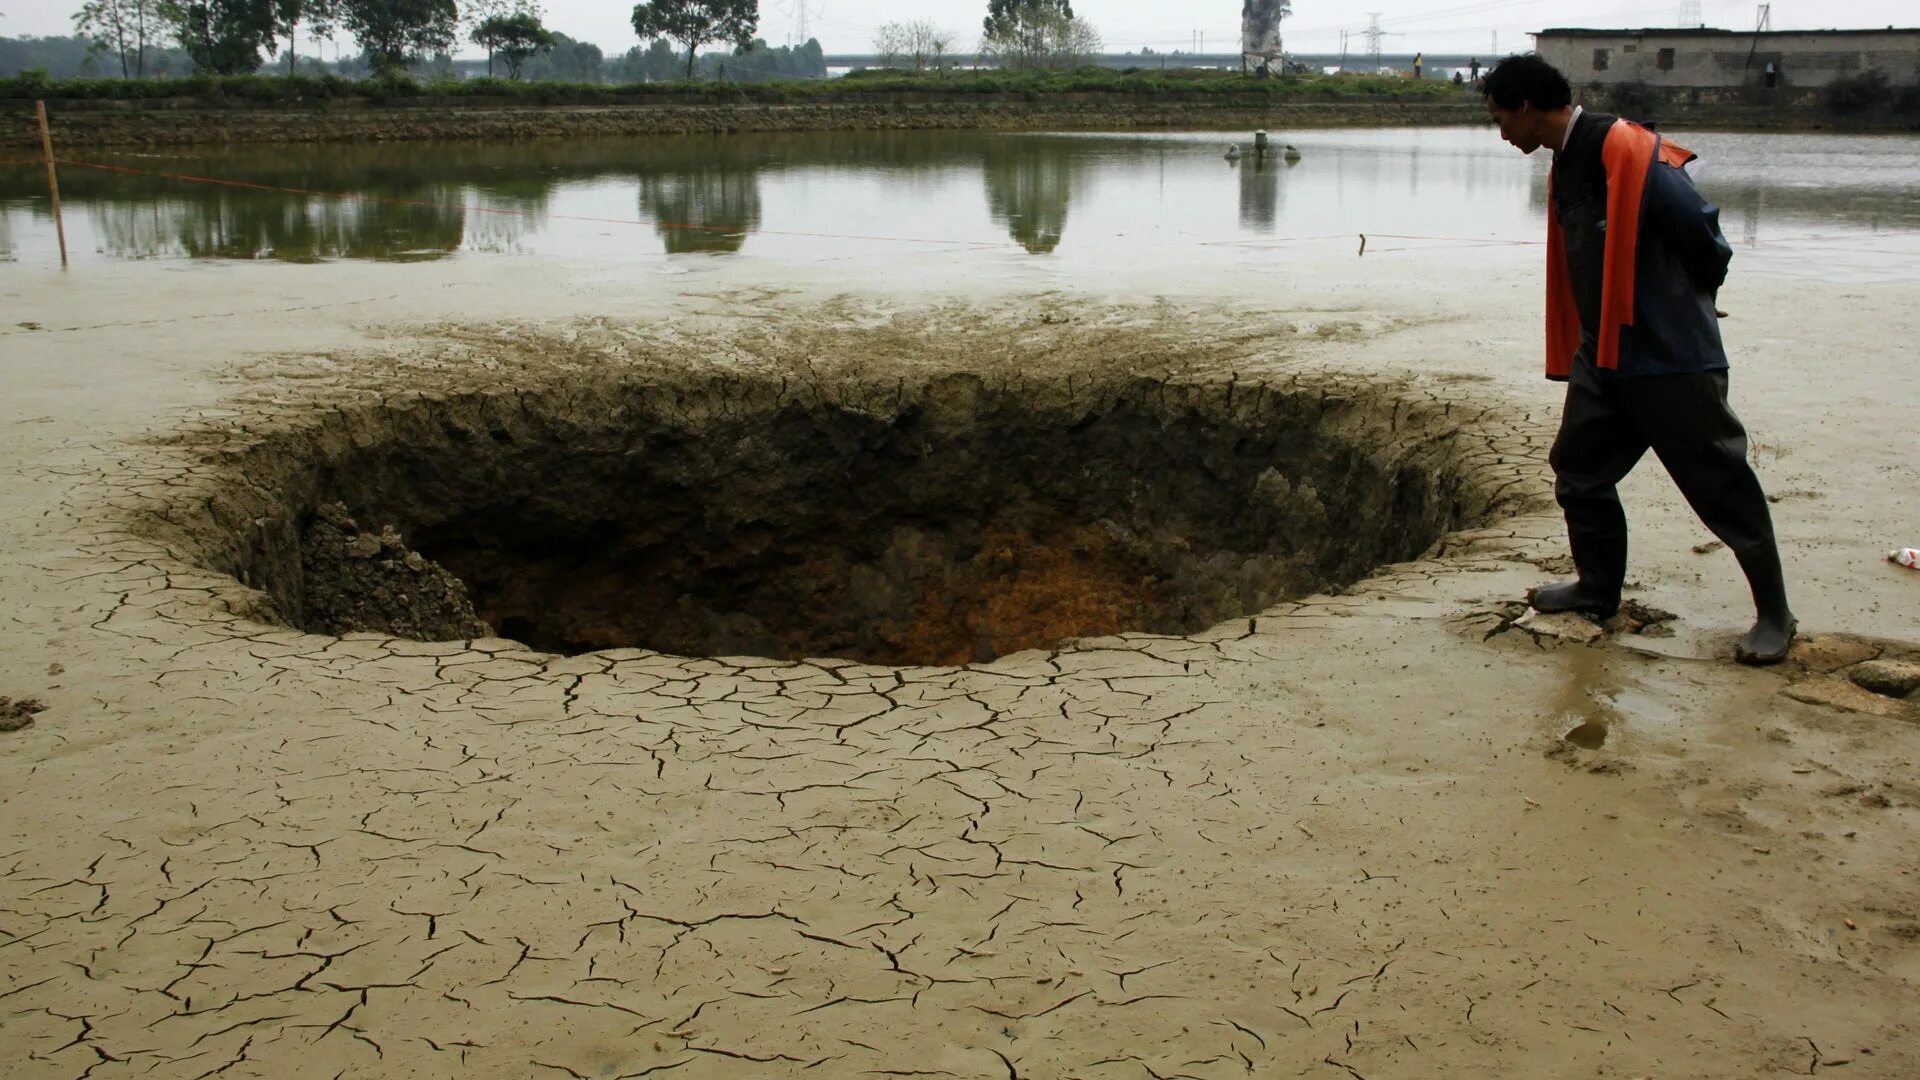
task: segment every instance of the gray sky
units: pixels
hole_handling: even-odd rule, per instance
[[[1342,28],[1355,32],[1350,49],[1365,50],[1358,33],[1369,23],[1364,9],[1380,10],[1383,52],[1493,52],[1495,34],[1502,53],[1528,46],[1527,32],[1549,26],[1672,26],[1681,11],[1681,0],[1373,0],[1368,4],[1331,0],[1294,0],[1294,14],[1281,25],[1288,51],[1338,52]],[[1098,27],[1110,51],[1187,49],[1201,32],[1209,51],[1228,51],[1237,40],[1240,0],[1076,0],[1075,11]],[[805,0],[810,30],[829,52],[868,52],[875,27],[888,21],[925,18],[954,33],[959,48],[971,48],[977,40],[986,0]],[[1777,0],[1771,6],[1774,29],[1910,27],[1920,26],[1920,4],[1913,0]],[[629,20],[632,0],[543,0],[547,26],[617,54],[635,43]],[[0,0],[0,35],[49,35],[71,33],[71,14],[80,0]],[[761,35],[774,44],[785,44],[797,23],[802,0],[761,0]],[[1708,26],[1751,30],[1758,5],[1751,0],[1699,0]]]

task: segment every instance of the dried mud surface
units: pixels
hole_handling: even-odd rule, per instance
[[[1911,645],[1814,632],[1786,671],[1749,671],[1715,659],[1733,637],[1676,541],[1640,559],[1642,618],[1580,641],[1522,626],[1507,605],[1563,554],[1543,468],[1553,408],[1488,378],[1385,362],[1447,328],[1432,319],[1084,301],[902,308],[737,290],[718,297],[727,315],[415,328],[360,347],[207,363],[204,331],[75,330],[42,353],[52,364],[139,336],[150,344],[126,375],[166,390],[138,402],[35,390],[5,426],[7,530],[3,685],[49,701],[40,723],[0,743],[0,1050],[18,1077],[776,1076],[1167,1077],[1695,1076],[1920,1075],[1913,992],[1920,981],[1920,724],[1786,697],[1784,688],[1912,655]],[[1180,387],[1228,382],[1387,403],[1384,454],[1444,441],[1483,522],[1353,583],[1187,634],[1116,634],[974,664],[917,667],[614,650],[561,658],[500,638],[425,643],[384,633],[310,634],[278,625],[271,562],[298,563],[298,533],[256,512],[307,480],[300,464],[378,444],[403,416],[447,418],[535,381],[596,402],[614,368],[762,380],[776,371],[809,395],[965,369],[991,381],[1039,367],[1063,388],[1133,377]]]

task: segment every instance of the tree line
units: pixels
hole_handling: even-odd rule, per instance
[[[631,21],[644,44],[609,59],[598,46],[547,28],[537,0],[86,0],[73,17],[75,33],[72,37],[0,38],[0,75],[36,72],[55,78],[115,73],[129,79],[188,74],[325,73],[348,75],[451,74],[453,49],[469,42],[485,51],[487,76],[587,81],[657,81],[702,75],[750,81],[826,76],[822,50],[816,40],[796,48],[775,48],[758,38],[758,0],[647,0],[634,6]],[[310,50],[342,33],[360,45],[359,55],[331,64],[299,54],[303,36]],[[718,41],[733,46],[734,58],[698,57],[699,46]]]
[[[747,81],[823,77],[826,72],[818,40],[796,48],[774,48],[758,37],[759,0],[641,0],[630,11],[635,34],[645,43],[610,59],[591,42],[578,41],[545,26],[538,0],[86,0],[73,17],[76,33],[71,37],[0,39],[0,76],[29,70],[60,78],[97,74],[103,65],[127,79],[194,73],[220,75],[282,71],[350,75],[451,74],[453,49],[467,41],[486,51],[486,74],[520,78],[631,82],[706,77]],[[1086,62],[1102,48],[1093,24],[1074,14],[1070,0],[988,0],[978,51],[983,61],[1011,70],[1071,67]],[[886,23],[873,38],[883,67],[923,71],[952,65],[956,37],[926,19]],[[361,47],[358,56],[331,64],[298,55],[302,34],[312,48],[344,32]],[[731,45],[732,56],[699,56],[702,45]]]

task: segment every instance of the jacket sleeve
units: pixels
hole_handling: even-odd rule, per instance
[[[1696,289],[1705,293],[1715,293],[1724,282],[1733,252],[1719,225],[1719,208],[1703,198],[1683,170],[1658,161],[1651,168],[1645,202],[1646,225],[1656,230],[1661,241],[1673,251]]]

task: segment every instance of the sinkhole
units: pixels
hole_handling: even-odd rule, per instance
[[[1188,634],[1297,596],[1354,582],[1381,564],[1415,558],[1445,533],[1487,517],[1490,485],[1477,483],[1446,406],[1387,388],[1304,377],[1005,379],[950,375],[882,382],[802,385],[777,377],[686,376],[411,396],[322,411],[263,440],[230,466],[244,475],[209,502],[221,538],[204,560],[262,592],[275,619],[312,632],[377,631],[434,641],[500,635],[555,654],[632,647],[685,655],[840,658],[891,665],[954,665],[1121,631]]]

